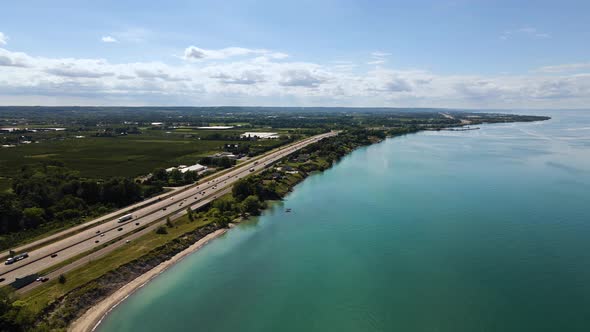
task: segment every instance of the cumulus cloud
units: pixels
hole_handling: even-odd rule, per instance
[[[6,45],[8,40],[8,37],[2,32],[0,32],[0,45]]]
[[[384,84],[385,89],[386,91],[397,92],[408,92],[412,90],[412,88],[408,81],[407,81],[403,79],[397,78],[389,81]]]
[[[167,81],[174,82],[180,81],[189,80],[188,78],[182,76],[171,74],[165,67],[161,68],[146,68],[143,66],[140,68],[138,68],[134,71],[138,78],[147,79],[159,79]]]
[[[104,104],[135,105],[139,104],[206,105],[216,104],[299,105],[397,106],[440,107],[554,107],[582,107],[590,104],[590,73],[584,73],[585,64],[569,64],[544,67],[527,75],[441,75],[427,71],[391,69],[381,65],[367,71],[355,67],[356,63],[348,61],[324,64],[279,60],[267,55],[273,51],[253,52],[240,48],[229,51],[215,50],[222,53],[225,61],[201,61],[172,64],[151,62],[112,63],[104,59],[58,58],[39,57],[0,48],[0,101],[14,103],[19,100],[26,104],[32,101],[43,104],[43,100],[64,105],[79,103],[81,99],[86,104]],[[221,57],[216,53],[205,52],[205,57]]]
[[[69,61],[55,64],[44,70],[45,72],[53,75],[74,78],[101,78],[115,75],[115,72],[110,71],[104,66],[105,62],[100,60],[87,60],[79,61],[71,60]]]
[[[101,39],[102,42],[107,43],[117,43],[118,41],[117,39],[111,36],[103,36]]]
[[[7,50],[0,48],[0,66],[13,67],[26,67],[30,57],[23,53],[15,52],[11,52]]]
[[[319,73],[304,69],[290,69],[292,70],[287,70],[281,73],[281,79],[278,83],[283,86],[301,87],[305,87],[309,88],[316,87],[327,80],[324,76]]]
[[[275,59],[282,59],[287,57],[287,54],[278,52],[273,52],[263,49],[251,49],[239,47],[230,47],[216,50],[210,49],[204,49],[194,46],[190,46],[185,49],[183,58],[186,60],[203,60],[207,59],[216,60],[220,60],[233,57],[253,55],[260,55],[269,57]]]
[[[222,83],[229,84],[236,84],[251,85],[263,82],[265,81],[264,75],[260,71],[252,70],[246,70],[239,73],[233,74],[221,73],[215,74],[210,77],[212,78],[219,79]]]

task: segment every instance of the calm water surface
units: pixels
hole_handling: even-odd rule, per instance
[[[517,331],[590,331],[590,112],[534,112],[529,114],[548,114],[554,118],[546,122],[487,125],[478,131],[456,132],[428,132],[392,139],[354,152],[328,171],[311,177],[301,184],[281,203],[256,220],[242,224],[167,271],[116,308],[99,327],[100,331]],[[285,207],[292,208],[293,212],[284,213]]]

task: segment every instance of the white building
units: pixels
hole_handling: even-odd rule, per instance
[[[243,138],[251,138],[270,139],[278,139],[279,137],[278,133],[270,132],[246,132],[240,136]]]
[[[188,171],[194,171],[199,173],[207,170],[207,167],[203,165],[197,164],[189,166],[185,165],[180,165],[177,167],[171,167],[166,169],[166,172],[170,172],[173,170],[177,169],[181,172],[184,173]]]
[[[239,156],[232,154],[234,153],[228,152],[220,152],[210,156],[213,158],[221,158],[226,157],[230,159],[237,159],[238,157]]]
[[[194,164],[196,165],[187,166],[183,168],[179,168],[179,170],[183,173],[190,171],[200,172],[208,170],[207,169],[207,167],[203,165],[198,164]]]
[[[203,127],[197,127],[197,129],[212,130],[225,130],[234,128],[234,126],[205,126]]]

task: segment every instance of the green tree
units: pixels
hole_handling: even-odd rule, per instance
[[[234,185],[232,189],[232,194],[235,199],[239,201],[243,200],[247,197],[254,194],[254,189],[250,182],[247,180],[243,179],[238,181],[237,181]]]
[[[234,209],[235,202],[233,198],[231,197],[223,197],[214,201],[213,201],[212,205],[213,207],[218,209],[219,211],[223,213],[229,211],[233,211]]]
[[[220,167],[224,168],[228,168],[232,166],[232,161],[227,157],[222,157],[221,159],[220,157],[219,163]]]
[[[13,332],[28,331],[32,330],[35,318],[32,312],[28,307],[25,301],[18,300],[14,301],[9,292],[5,287],[0,289],[0,331],[9,331]]]
[[[213,207],[209,209],[206,214],[207,217],[218,218],[221,214],[220,210],[217,208]]]
[[[32,208],[27,208],[23,210],[23,217],[22,221],[25,228],[34,228],[45,222],[45,218],[44,217],[45,213],[44,209],[37,207],[30,207]]]
[[[166,227],[163,226],[159,226],[156,230],[155,232],[158,234],[167,234],[168,232],[166,228]]]
[[[217,216],[216,223],[221,227],[227,227],[231,220],[228,216],[222,215],[218,217]]]
[[[175,169],[170,172],[169,173],[169,179],[168,179],[170,184],[178,184],[182,183],[183,178],[183,174],[180,170],[176,169]]]
[[[4,234],[10,232],[16,231],[21,227],[19,224],[19,220],[21,220],[22,215],[20,206],[19,201],[16,195],[12,193],[4,192],[6,193],[0,193],[0,234]]]
[[[261,204],[257,196],[253,195],[250,195],[243,200],[241,204],[241,211],[243,214],[258,215],[260,211],[261,205]]]
[[[158,181],[167,181],[167,173],[165,169],[163,168],[158,168],[152,172],[152,179]]]
[[[60,274],[59,278],[58,276],[58,282],[61,284],[65,284],[66,282],[66,278],[63,274]]]
[[[187,211],[186,209],[188,217],[191,222],[194,221],[193,211],[192,211],[190,207],[187,207]]]

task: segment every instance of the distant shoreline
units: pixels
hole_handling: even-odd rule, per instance
[[[118,305],[139,289],[172,266],[187,256],[197,251],[210,241],[224,234],[229,229],[223,228],[215,231],[207,235],[186,249],[177,254],[170,259],[161,263],[152,269],[133,280],[100,302],[89,309],[80,317],[73,322],[68,329],[68,331],[77,332],[95,331],[105,317]]]

